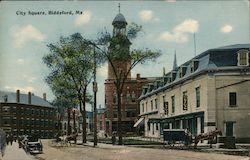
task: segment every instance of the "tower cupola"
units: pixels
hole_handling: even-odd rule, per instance
[[[115,17],[112,23],[113,27],[113,36],[121,35],[125,35],[126,33],[126,29],[127,23],[125,18],[124,15],[120,13],[120,3],[119,6],[119,12]]]

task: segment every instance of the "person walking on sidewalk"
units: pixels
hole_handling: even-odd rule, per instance
[[[4,155],[4,153],[6,145],[6,134],[0,127],[0,151],[2,158]]]

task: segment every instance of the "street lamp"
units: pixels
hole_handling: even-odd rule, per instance
[[[96,64],[97,66],[96,57],[96,50],[95,50],[96,48],[102,52],[102,54],[106,55],[106,52],[101,49],[101,48],[97,46],[100,45],[104,45],[102,44],[97,44],[88,40],[85,40],[85,43],[88,44],[92,45],[93,46],[94,56],[94,62],[93,79],[93,84],[94,100],[93,106],[94,116],[94,127],[93,125],[94,133],[94,147],[97,146],[97,108],[96,101],[97,101],[96,97],[98,89],[97,83],[96,80]]]
[[[97,111],[96,100],[96,96],[98,88],[97,89],[96,74],[96,58],[95,45],[94,47],[94,71],[93,76],[94,74],[93,79],[94,79],[93,84],[94,100],[94,148],[97,144],[97,113],[96,109]]]

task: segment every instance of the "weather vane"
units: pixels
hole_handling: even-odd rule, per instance
[[[118,10],[120,14],[120,2],[118,5]]]

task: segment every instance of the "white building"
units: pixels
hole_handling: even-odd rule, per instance
[[[242,44],[238,45],[234,45],[218,48],[208,50],[204,52],[183,64],[177,67],[176,60],[172,71],[166,74],[160,79],[151,84],[145,86],[142,94],[140,98],[140,116],[144,123],[145,130],[144,135],[150,137],[156,137],[160,138],[163,129],[186,128],[194,135],[211,130],[216,128],[222,131],[223,136],[235,136],[237,141],[250,142],[250,125],[246,124],[250,121],[250,77],[249,54],[250,44]]]

